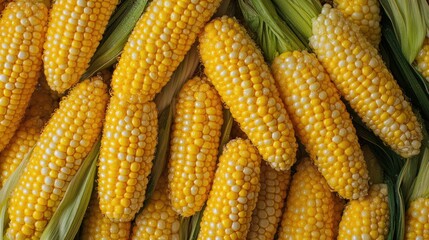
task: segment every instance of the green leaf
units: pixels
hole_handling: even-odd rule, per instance
[[[18,182],[20,177],[24,171],[25,168],[29,160],[34,148],[34,145],[31,149],[25,156],[14,172],[11,174],[4,184],[0,191],[0,240],[3,240],[3,236],[5,235],[5,230],[9,221],[8,215],[7,212],[8,202],[11,195]]]
[[[73,239],[77,233],[79,229],[89,203],[95,179],[97,165],[97,161],[99,154],[100,138],[93,147],[91,151],[85,159],[78,171],[68,186],[64,196],[58,207],[41,236],[41,240],[60,239]]]
[[[397,39],[399,41],[402,52],[409,63],[412,63],[420,50],[422,46],[426,33],[427,29],[424,9],[419,6],[426,4],[426,0],[402,1],[404,0],[380,0],[381,4],[394,27],[394,31]]]
[[[317,17],[320,14],[322,7],[319,0],[272,0],[278,8],[279,15],[284,19],[293,30],[295,32],[300,36],[303,42],[307,43],[309,38],[313,35],[312,32],[312,19]]]
[[[303,50],[307,48],[287,25],[281,20],[276,11],[274,4],[269,0],[239,0],[239,5],[243,14],[246,24],[256,36],[257,41],[261,47],[266,58],[271,62],[279,55],[286,51]]]
[[[134,27],[144,11],[148,3],[148,0],[125,0],[114,13],[109,21],[108,26],[101,42],[95,53],[87,70],[80,79],[85,79],[91,76],[95,73],[111,66],[116,62],[118,57],[121,53]]]

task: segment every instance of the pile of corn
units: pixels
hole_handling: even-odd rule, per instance
[[[182,240],[237,239],[429,239],[429,139],[425,125],[429,100],[429,51],[429,35],[406,36],[414,31],[400,31],[398,12],[407,10],[421,21],[416,29],[427,31],[429,27],[429,5],[423,0],[407,5],[398,0],[336,0],[332,1],[298,0],[123,0],[11,0],[0,3],[0,239],[178,239]],[[392,50],[384,29],[395,29],[397,48]],[[412,71],[411,80],[402,78],[403,68]],[[418,45],[410,55],[404,46]],[[406,15],[403,22],[412,21]]]

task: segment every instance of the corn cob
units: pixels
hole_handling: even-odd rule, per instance
[[[151,102],[143,103],[131,103],[116,96],[112,96],[106,113],[106,118],[103,131],[98,169],[98,192],[100,203],[101,212],[113,221],[131,221],[137,212],[143,205],[148,178],[151,168],[157,142],[158,124],[157,111],[155,103]]]
[[[26,111],[23,120],[8,145],[0,154],[0,188],[15,170],[27,154],[36,143],[45,124],[49,119],[54,110],[58,105],[57,98],[53,97],[48,89],[43,87],[46,82],[43,78],[39,78],[39,85],[33,93]]]
[[[146,102],[152,100],[155,96],[169,80],[172,74],[181,62],[205,24],[214,13],[220,4],[221,0],[182,0],[178,1],[164,0],[153,0],[141,18],[137,23],[126,44],[117,67],[113,75],[112,84],[112,88],[115,94],[123,94],[130,97],[131,101]]]
[[[380,9],[380,5],[378,0],[334,0],[334,5],[336,9],[340,10],[343,15],[347,19],[358,26],[360,31],[365,38],[377,49],[381,39],[381,31],[380,22],[381,18]]]
[[[184,84],[179,94],[177,102],[172,133],[169,167],[169,196],[173,209],[179,214],[185,217],[191,216],[196,212],[201,210],[208,197],[208,196],[214,176],[221,132],[223,121],[222,103],[220,98],[216,91],[205,78],[195,77]]]
[[[252,142],[258,149],[264,160],[268,161],[271,166],[277,170],[288,170],[296,160],[297,145],[292,125],[280,97],[269,68],[260,51],[245,30],[235,19],[224,16],[214,20],[206,26],[204,31],[200,38],[200,52],[202,61],[205,67],[205,72],[230,110],[233,117]]]
[[[409,203],[408,209],[406,213],[406,218],[405,222],[406,226],[405,231],[405,240],[422,240],[429,239],[429,198],[417,198]]]
[[[47,8],[43,3],[39,3],[35,1],[21,1],[9,3],[2,13],[0,21],[0,44],[1,42],[0,54],[4,57],[0,57],[0,111],[0,151],[2,151],[10,140],[18,127],[38,80],[42,65],[42,47],[45,37],[46,26],[48,19],[48,12]]]
[[[261,158],[256,149],[249,140],[235,139],[226,144],[220,157],[213,184],[200,225],[200,230],[198,238],[202,240],[211,239],[245,239],[250,227],[252,213],[256,205],[260,185],[259,181],[260,175],[260,168]]]
[[[322,64],[330,75],[331,79],[345,98],[370,129],[397,153],[404,157],[409,157],[418,154],[420,150],[422,137],[421,126],[412,110],[410,103],[406,100],[399,86],[383,62],[377,51],[361,34],[352,23],[346,20],[338,10],[332,9],[329,5],[325,5],[321,13],[313,22],[313,34],[310,38],[310,43]]]
[[[360,147],[354,126],[345,105],[340,99],[340,95],[324,69],[314,54],[303,51],[284,52],[274,60],[272,66],[273,75],[276,80],[279,90],[297,134],[315,164],[327,181],[330,187],[346,199],[356,199],[366,195],[368,190],[368,172],[362,151]]]
[[[362,199],[354,200],[349,201],[344,211],[342,219],[340,223],[338,239],[380,239],[378,240],[387,239],[389,228],[389,213],[388,198],[387,185],[383,184],[375,184],[370,187],[369,194]]]
[[[417,69],[428,82],[429,80],[429,37],[426,37],[422,47],[415,59]]]
[[[267,165],[262,163],[261,167],[260,186],[256,207],[252,215],[252,219],[249,232],[246,239],[263,240],[273,240],[279,223],[280,222],[283,208],[286,197],[290,179],[290,170],[283,172],[276,171]]]
[[[334,214],[335,195],[330,190],[327,182],[308,158],[304,158],[297,166],[297,171],[293,176],[285,207],[279,232],[279,240],[288,239],[334,239],[335,230],[334,223],[336,218]]]
[[[86,213],[81,226],[80,239],[85,240],[128,240],[130,235],[131,227],[131,222],[113,222],[102,214],[99,207],[97,195],[96,191],[93,191],[90,202],[87,209]]]
[[[131,239],[136,240],[156,240],[160,239],[167,240],[174,240],[178,239],[180,225],[179,216],[172,208],[168,197],[167,182],[167,177],[162,175],[149,202],[142,211],[136,218],[132,231]]]
[[[64,92],[77,82],[88,66],[91,58],[98,46],[109,19],[119,0],[83,0],[79,1],[73,0],[56,0],[53,4],[51,11],[45,44],[43,46],[44,51],[43,56],[44,66],[44,70],[48,84],[54,90],[60,93]]]
[[[15,170],[27,154],[35,144],[39,138],[41,131],[43,127],[43,122],[39,117],[35,117],[23,121],[8,145],[0,154],[0,190],[4,183]]]
[[[11,239],[38,239],[58,206],[70,182],[97,139],[101,129],[106,103],[108,98],[107,87],[100,79],[94,78],[90,80],[86,80],[79,84],[61,101],[60,106],[48,122],[36,144],[25,171],[20,178],[9,201],[8,213],[10,218],[9,228],[7,230],[7,237]]]

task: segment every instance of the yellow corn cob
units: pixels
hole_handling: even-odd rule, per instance
[[[337,9],[333,9],[328,5],[324,5],[321,13],[313,22],[313,35],[310,39],[310,44],[340,92],[370,129],[397,153],[404,157],[409,157],[419,153],[422,139],[421,126],[412,110],[410,103],[406,100],[399,86],[383,62],[377,51],[361,34]]]
[[[97,139],[100,132],[104,116],[105,107],[108,99],[107,87],[98,77],[91,80],[86,80],[79,84],[61,101],[60,106],[48,122],[35,146],[26,168],[13,192],[9,202],[8,212],[10,219],[9,227],[6,234],[9,239],[38,239],[61,201],[70,182]]]
[[[405,240],[422,240],[429,239],[429,198],[419,198],[410,202],[406,215],[406,219],[405,221],[406,227]]]
[[[201,229],[197,238],[201,240],[212,239],[245,239],[250,227],[252,217],[252,213],[256,206],[260,184],[260,168],[261,158],[256,149],[249,140],[236,139],[230,141],[224,148],[222,155],[220,157],[213,184],[200,225]]]
[[[128,240],[130,235],[131,227],[131,222],[113,222],[108,218],[101,213],[98,202],[96,191],[92,193],[91,199],[86,212],[81,226],[80,239],[85,240]]]
[[[275,58],[271,67],[281,95],[296,131],[297,135],[306,148],[311,158],[330,186],[343,197],[349,199],[356,199],[366,195],[368,190],[368,171],[351,118],[340,98],[340,95],[324,69],[314,54],[303,51],[286,52]]]
[[[41,132],[46,122],[50,117],[53,111],[58,105],[57,99],[53,98],[42,86],[38,86],[33,93],[28,107],[25,113],[24,119],[6,148],[0,153],[0,188],[14,171],[38,140]],[[43,78],[39,78],[39,84],[44,84]]]
[[[417,56],[415,60],[416,64],[418,70],[427,81],[429,81],[429,37],[426,37],[424,41],[423,45]]]
[[[123,94],[126,96],[132,96],[131,100],[142,102],[146,102],[152,100],[155,96],[169,80],[172,74],[181,62],[205,24],[212,16],[220,4],[221,0],[153,0],[141,18],[137,23],[126,44],[117,67],[113,75],[112,84],[112,88],[115,94]]]
[[[386,184],[375,184],[370,187],[368,195],[362,199],[354,200],[349,201],[345,209],[340,223],[338,239],[376,239],[378,240],[387,239],[387,235],[389,231],[389,216],[388,193]]]
[[[0,21],[0,42],[1,46],[0,51],[0,87],[0,152],[4,149],[18,127],[38,80],[42,65],[42,46],[45,38],[46,26],[48,19],[48,12],[47,8],[43,3],[39,3],[35,1],[20,1],[9,3],[2,13]]]
[[[35,144],[39,138],[41,131],[43,128],[43,121],[38,117],[34,117],[23,121],[8,145],[0,154],[0,190],[4,183],[15,170],[27,154]]]
[[[43,46],[44,51],[43,56],[44,66],[44,70],[48,84],[54,90],[63,93],[79,80],[79,79],[89,65],[90,60],[94,53],[101,39],[109,19],[119,0],[56,0],[53,4],[51,11],[45,44]]]
[[[270,70],[257,46],[244,29],[234,18],[225,16],[214,20],[206,25],[205,30],[200,37],[200,44],[199,48],[202,61],[205,67],[205,72],[230,110],[233,117],[252,142],[258,149],[264,160],[268,161],[272,167],[278,170],[288,170],[295,161],[297,146],[292,125],[274,82]]]
[[[377,49],[381,39],[381,31],[380,22],[381,18],[380,9],[380,5],[378,0],[334,0],[334,5],[336,9],[340,10],[346,19],[353,23],[357,25],[363,36]]]
[[[281,219],[282,212],[290,180],[290,170],[286,171],[276,171],[266,164],[261,164],[260,189],[256,206],[253,212],[252,219],[249,232],[246,239],[251,240],[273,240],[279,223]]]
[[[223,121],[222,102],[216,90],[207,82],[206,78],[195,77],[184,84],[179,94],[177,101],[173,127],[171,135],[171,142],[169,168],[169,196],[173,209],[179,214],[185,217],[191,216],[196,212],[201,210],[208,197],[215,171],[220,138]]]
[[[168,197],[167,180],[167,176],[161,176],[158,182],[155,190],[149,202],[142,211],[136,218],[132,231],[131,239],[136,240],[156,240],[160,239],[167,240],[177,240],[178,239],[180,225],[179,216],[172,208]]]
[[[334,239],[335,230],[334,225],[335,218],[334,213],[335,195],[331,192],[327,182],[308,158],[304,158],[297,167],[297,172],[293,175],[291,184],[286,202],[285,211],[283,215],[279,233],[279,240],[290,239]]]
[[[158,122],[156,105],[152,102],[140,103],[131,103],[116,96],[112,96],[106,114],[101,145],[98,170],[98,193],[100,200],[100,207],[103,214],[114,221],[131,221],[137,212],[142,206],[145,196],[146,187],[148,182],[148,176],[150,172],[157,142]]]

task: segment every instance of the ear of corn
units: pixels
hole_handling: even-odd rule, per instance
[[[192,216],[195,212],[200,211],[207,199],[214,176],[221,132],[223,121],[222,103],[220,98],[216,91],[205,78],[195,77],[187,82],[182,88],[177,99],[176,109],[172,133],[169,167],[169,196],[173,209],[179,214],[185,217]]]
[[[357,25],[363,36],[377,49],[381,39],[381,31],[380,22],[381,18],[380,9],[380,5],[378,0],[334,0],[334,5],[336,9],[340,10],[346,19],[353,23]]]
[[[332,9],[329,5],[325,5],[321,13],[313,23],[313,35],[310,39],[310,44],[333,81],[343,96],[371,130],[396,152],[405,158],[419,154],[422,138],[421,126],[409,103],[405,98],[400,87],[384,64],[376,49],[369,43],[354,26],[348,22],[338,10]]]
[[[251,240],[273,240],[279,223],[281,219],[283,207],[284,205],[291,176],[290,170],[286,171],[276,171],[266,164],[261,164],[260,189],[257,202],[252,215],[252,219],[249,232],[246,239]]]
[[[39,85],[33,93],[28,107],[25,113],[24,119],[15,133],[13,137],[5,149],[0,154],[0,189],[11,173],[15,170],[26,155],[35,144],[38,139],[46,121],[49,119],[54,110],[57,106],[58,102],[54,95],[53,97],[50,91],[44,87],[46,83],[43,78],[39,78]]]
[[[1,44],[0,53],[3,57],[0,58],[0,137],[0,151],[4,149],[18,127],[36,85],[42,65],[42,48],[45,38],[46,26],[48,19],[48,11],[46,6],[42,3],[38,3],[34,1],[19,1],[9,3],[3,12],[0,21],[0,42]]]
[[[47,32],[46,41],[43,46],[44,51],[43,55],[44,69],[47,81],[52,89],[60,93],[64,92],[77,82],[88,66],[91,58],[98,46],[109,19],[119,0],[56,0],[53,4],[50,14],[49,24]]]
[[[152,102],[140,103],[132,103],[117,96],[112,96],[106,113],[106,117],[102,136],[98,172],[98,193],[100,200],[100,206],[102,213],[113,221],[131,221],[137,212],[142,206],[148,181],[148,176],[151,170],[157,141],[158,122],[156,105]]]
[[[252,213],[256,205],[258,194],[260,187],[260,168],[261,158],[256,149],[249,140],[236,139],[230,141],[224,148],[223,152],[219,159],[218,167],[216,171],[214,180],[200,225],[201,229],[197,238],[202,240],[209,239],[245,239],[250,227]]]
[[[15,170],[19,165],[23,159],[36,143],[37,139],[38,140],[43,127],[43,122],[39,117],[35,117],[23,121],[8,145],[0,154],[0,189],[4,184],[9,177]]]
[[[73,178],[85,158],[91,149],[101,131],[102,121],[108,96],[106,85],[99,79],[95,78],[91,80],[85,80],[74,88],[67,97],[62,100],[59,108],[50,119],[43,131],[32,153],[25,171],[20,178],[9,202],[8,212],[10,220],[6,235],[11,239],[34,238],[39,238],[63,197],[69,183]]]
[[[389,230],[389,215],[388,196],[387,185],[383,184],[375,184],[370,187],[368,195],[362,199],[352,200],[348,203],[345,209],[340,223],[338,239],[354,239],[358,238],[363,239],[387,239],[387,235]]]
[[[99,207],[97,191],[95,190],[92,194],[90,202],[86,211],[85,216],[81,226],[80,239],[85,240],[125,240],[129,239],[129,237],[131,230],[131,222],[114,222],[102,214]]]
[[[429,239],[429,198],[417,198],[409,203],[409,206],[406,213],[406,219],[405,224],[406,222],[405,239],[408,240],[418,240]]]
[[[179,220],[179,216],[172,208],[168,196],[167,177],[162,175],[153,194],[153,195],[149,202],[145,207],[142,212],[138,214],[135,220],[131,236],[131,240],[138,240],[142,239],[153,240],[163,239],[170,240],[178,240],[179,228],[180,225]]]
[[[423,45],[418,54],[415,60],[417,69],[428,82],[429,80],[429,37],[426,37],[425,42],[424,40]]]
[[[327,181],[330,187],[343,197],[349,199],[355,199],[367,195],[368,185],[368,171],[366,165],[351,118],[334,85],[330,80],[328,75],[314,54],[303,51],[284,52],[273,61],[272,68],[281,95],[295,128],[299,138],[306,148],[315,164]]]
[[[308,158],[304,158],[297,166],[297,171],[293,176],[287,199],[278,236],[278,240],[293,239],[334,239],[335,229],[334,225],[336,217],[334,215],[335,196],[330,190],[327,182]]]
[[[202,61],[205,67],[204,71],[215,87],[223,100],[229,108],[234,119],[239,123],[241,128],[258,149],[264,160],[268,161],[272,167],[278,170],[288,170],[295,161],[297,146],[292,125],[280,97],[269,68],[257,46],[244,29],[234,18],[224,16],[207,24],[203,33],[200,37],[200,52]]]
[[[222,0],[185,0],[175,1],[153,0],[141,18],[137,23],[126,44],[117,67],[114,73],[112,81],[112,88],[115,94],[123,94],[133,100],[141,102],[146,102],[152,100],[155,96],[169,80],[173,72],[181,62],[205,24],[214,13]]]

